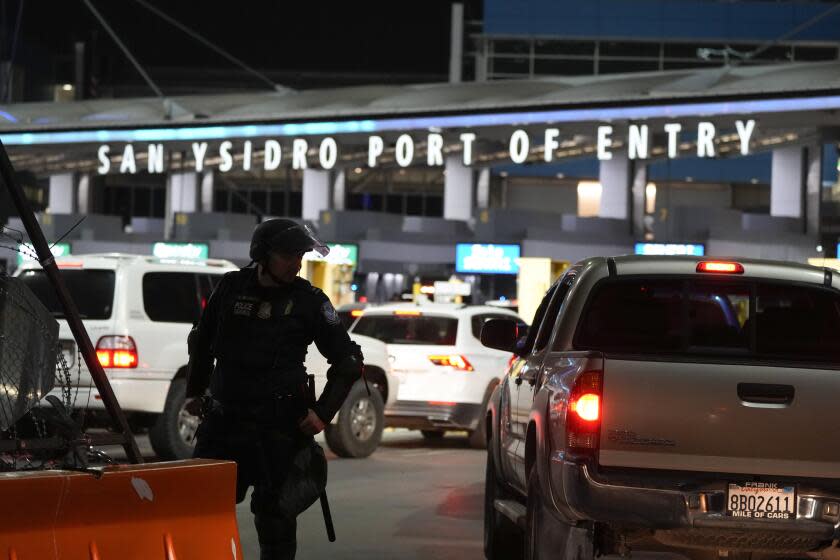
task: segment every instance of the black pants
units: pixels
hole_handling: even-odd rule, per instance
[[[293,560],[296,552],[296,517],[283,513],[279,505],[278,491],[287,475],[295,452],[308,441],[293,422],[263,423],[250,418],[244,419],[239,415],[216,410],[205,417],[198,431],[194,457],[201,458],[233,460],[237,462],[237,476],[236,499],[237,503],[244,501],[249,487],[254,486],[250,506],[253,513],[261,551],[261,560]]]

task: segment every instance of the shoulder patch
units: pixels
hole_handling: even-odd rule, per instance
[[[326,322],[331,325],[336,325],[340,323],[340,319],[337,312],[330,302],[327,300],[322,304],[321,308],[321,312]]]

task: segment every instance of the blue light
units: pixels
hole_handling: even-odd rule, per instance
[[[690,244],[654,243],[635,243],[635,254],[646,255],[678,255],[701,256],[705,255],[705,245],[700,243]]]
[[[499,301],[503,301],[501,302],[507,301],[507,300],[506,296],[503,295],[499,297]]]
[[[0,110],[0,116],[10,122],[17,123],[18,121],[16,117],[15,117],[11,114],[5,111]]]
[[[358,286],[356,284],[352,284],[351,287],[351,291],[356,292],[358,290]]]
[[[749,100],[664,105],[555,110],[523,112],[506,112],[472,115],[443,115],[439,116],[277,124],[94,130],[81,130],[57,132],[20,132],[0,134],[0,139],[6,145],[56,144],[102,142],[221,140],[225,139],[384,132],[436,128],[440,129],[580,122],[603,122],[615,120],[631,120],[655,118],[704,117],[799,111],[814,111],[840,108],[840,96]],[[18,122],[11,114],[0,112],[0,116],[12,122]]]
[[[509,274],[514,275],[519,272],[518,260],[520,256],[520,246],[513,244],[482,244],[460,243],[456,245],[456,257],[455,268],[457,273],[478,274]]]

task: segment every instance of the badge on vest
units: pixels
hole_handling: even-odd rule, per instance
[[[329,301],[325,301],[321,308],[322,313],[327,323],[331,325],[336,325],[340,323],[340,319],[337,312]]]
[[[262,319],[268,319],[271,317],[272,305],[270,302],[262,302],[259,307],[257,313],[257,318]]]
[[[254,308],[254,304],[249,301],[235,301],[233,309],[233,314],[243,316],[250,317],[252,313]]]

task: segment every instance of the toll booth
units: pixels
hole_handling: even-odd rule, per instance
[[[345,304],[355,302],[355,296],[352,290],[353,278],[353,266],[346,264],[337,264],[323,260],[303,259],[300,276],[322,290],[336,307]]]
[[[525,322],[532,324],[537,309],[545,294],[555,280],[561,276],[570,266],[570,261],[556,260],[550,258],[530,257],[521,257],[517,260],[519,267],[517,278],[518,313]]]
[[[330,251],[326,258],[313,251],[308,253],[304,257],[301,270],[299,275],[325,292],[335,307],[346,304],[355,302],[355,293],[352,288],[354,272],[358,262],[358,246],[350,244],[328,244]]]

